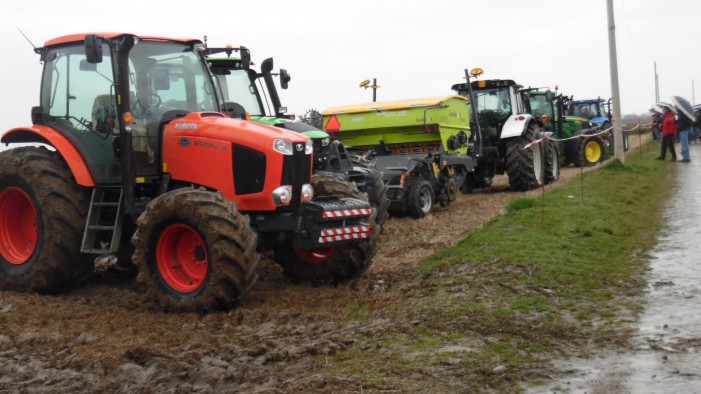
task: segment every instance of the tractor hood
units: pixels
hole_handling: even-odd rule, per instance
[[[165,138],[174,137],[201,137],[213,141],[218,141],[234,143],[244,145],[264,152],[272,149],[274,141],[279,139],[288,140],[293,143],[306,143],[308,138],[301,134],[281,128],[269,126],[255,122],[232,118],[219,113],[191,113],[183,117],[175,120],[167,125],[164,134]]]
[[[327,133],[301,121],[291,119],[272,117],[260,117],[252,116],[251,120],[258,123],[276,127],[295,132],[304,134],[313,139],[321,139],[329,137]]]

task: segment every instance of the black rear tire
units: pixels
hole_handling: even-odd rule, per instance
[[[305,251],[296,248],[292,239],[277,244],[274,248],[274,259],[283,269],[285,275],[297,282],[308,281],[314,283],[336,283],[357,277],[366,271],[371,266],[378,247],[379,227],[372,217],[366,222],[371,226],[370,238],[362,242],[350,244],[343,244],[327,248]],[[316,196],[336,196],[356,198],[367,202],[367,196],[359,191],[354,183],[348,182],[335,175],[319,173],[312,176],[312,184]]]
[[[80,253],[82,239],[89,203],[89,194],[87,189],[77,184],[68,166],[58,152],[41,147],[21,147],[0,153],[0,229],[1,247],[0,260],[0,286],[5,289],[51,293],[58,293],[68,290],[89,276],[94,267],[94,257]],[[21,215],[12,214],[20,209]]]
[[[250,227],[248,217],[236,211],[234,203],[226,200],[218,193],[190,188],[183,188],[166,193],[153,200],[137,220],[137,229],[131,240],[135,250],[132,260],[139,270],[137,281],[145,285],[149,297],[167,310],[205,312],[230,309],[247,294],[257,279],[257,268],[261,256],[256,252],[257,236]],[[191,249],[187,241],[186,234],[192,236]]]
[[[544,154],[543,143],[536,144],[524,150],[523,147],[536,140],[540,131],[536,124],[531,124],[526,131],[521,137],[512,138],[507,142],[506,151],[506,171],[508,175],[510,187],[514,190],[521,191],[539,187],[543,185],[544,179]]]

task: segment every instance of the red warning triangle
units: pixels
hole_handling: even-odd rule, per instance
[[[340,124],[338,120],[336,115],[332,115],[327,122],[325,130],[328,131],[334,132],[336,131],[340,131]]]

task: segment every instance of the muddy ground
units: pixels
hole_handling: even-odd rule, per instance
[[[348,376],[322,377],[321,371],[329,367],[329,357],[355,343],[358,331],[370,337],[411,324],[380,317],[371,321],[344,320],[350,303],[361,302],[379,310],[404,296],[407,288],[419,286],[415,272],[421,261],[443,247],[454,244],[504,210],[509,201],[524,194],[539,195],[539,190],[523,193],[509,192],[506,177],[499,177],[491,188],[460,196],[454,204],[423,219],[391,218],[382,234],[380,250],[371,269],[359,279],[333,287],[291,283],[284,278],[276,265],[266,262],[262,263],[259,281],[243,304],[232,311],[205,315],[164,313],[146,301],[133,282],[113,280],[111,275],[99,275],[84,285],[60,296],[44,296],[3,291],[0,295],[0,392],[71,392],[80,391],[135,392],[362,392],[364,382]],[[561,180],[551,188],[577,177],[582,173],[578,168],[563,169]],[[390,387],[376,388],[384,392],[397,392]]]

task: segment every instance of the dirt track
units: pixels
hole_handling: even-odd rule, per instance
[[[328,356],[354,345],[358,332],[370,337],[389,330],[400,330],[409,323],[380,317],[371,321],[344,320],[351,303],[362,302],[377,310],[403,296],[405,289],[419,285],[414,274],[420,262],[440,248],[456,243],[467,233],[481,226],[503,210],[509,201],[524,194],[537,195],[539,190],[523,193],[509,192],[505,177],[499,177],[492,188],[460,196],[454,204],[424,219],[394,218],[389,221],[382,236],[380,250],[371,269],[356,281],[333,287],[290,284],[275,265],[264,262],[261,268],[261,278],[244,304],[228,313],[196,314],[168,314],[145,302],[143,294],[132,283],[99,277],[67,294],[56,296],[44,296],[6,292],[0,293],[0,391],[59,392],[92,391],[116,392],[360,392],[365,382],[349,377],[324,378],[318,371],[331,367]],[[581,169],[563,169],[560,184],[578,176]],[[637,137],[630,140],[633,150],[637,145]]]

